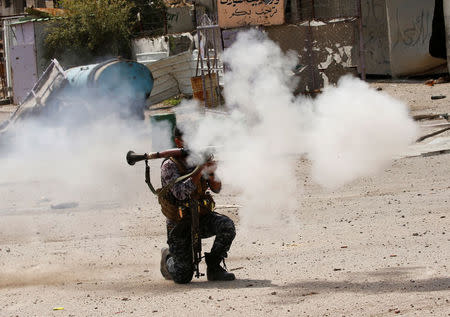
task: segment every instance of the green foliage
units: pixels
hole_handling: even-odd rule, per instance
[[[163,104],[167,106],[176,106],[181,103],[182,99],[181,96],[178,96],[174,97],[167,99],[163,101]]]
[[[103,56],[118,56],[129,57],[130,53],[130,38],[134,22],[132,16],[132,11],[134,7],[133,2],[125,0],[60,0],[59,6],[65,10],[65,15],[62,19],[53,21],[45,43],[48,57],[55,57],[63,61],[64,64],[83,64],[91,61]]]

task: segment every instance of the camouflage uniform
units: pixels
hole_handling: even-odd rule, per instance
[[[166,219],[168,243],[171,256],[167,260],[167,268],[173,280],[177,283],[189,283],[192,279],[194,270],[193,266],[190,223],[190,218],[184,218],[178,222],[168,219]],[[199,216],[200,238],[208,238],[215,235],[216,236],[210,253],[221,258],[226,258],[232,242],[235,236],[235,227],[233,221],[226,216],[215,212],[209,212]],[[197,188],[190,177],[187,180],[177,183],[171,188],[170,193],[177,201],[182,202],[188,200],[190,195]],[[163,187],[182,175],[174,162],[170,160],[163,161],[161,169],[161,181]]]

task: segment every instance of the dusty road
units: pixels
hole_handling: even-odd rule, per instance
[[[239,215],[236,207],[218,210],[234,218],[238,226],[238,233],[226,264],[238,277],[235,282],[207,282],[205,276],[187,285],[177,285],[163,279],[159,273],[160,248],[164,246],[166,236],[163,217],[155,200],[144,186],[142,169],[129,169],[136,184],[112,184],[108,196],[86,204],[82,197],[75,197],[80,204],[74,208],[53,209],[52,189],[61,187],[48,180],[35,180],[31,182],[18,182],[0,178],[0,316],[236,316],[450,316],[450,239],[448,229],[450,222],[450,154],[432,156],[398,159],[385,171],[374,177],[360,179],[333,192],[325,191],[309,180],[309,162],[298,159],[297,172],[299,205],[295,215],[298,220],[295,233],[283,236],[283,228],[274,228],[263,238],[257,238],[239,230]],[[409,103],[413,114],[450,112],[450,98],[430,101],[430,95],[447,94],[450,90],[450,83],[428,88],[420,83],[373,83],[371,84]],[[235,195],[225,183],[224,191],[215,198],[218,205],[236,204]],[[132,193],[127,201],[117,198],[113,189],[127,185]],[[212,242],[209,238],[202,246],[206,251]],[[64,310],[52,310],[62,306]],[[449,137],[447,132],[440,137]]]

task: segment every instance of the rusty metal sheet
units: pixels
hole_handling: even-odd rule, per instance
[[[224,29],[251,25],[262,25],[266,26],[271,25],[280,25],[284,23],[284,0],[217,0],[219,26]]]

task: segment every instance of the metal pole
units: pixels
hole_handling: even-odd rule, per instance
[[[365,55],[363,39],[363,34],[362,15],[361,0],[356,0],[357,4],[357,8],[359,17],[358,21],[359,35],[359,58],[360,62],[361,78],[362,80],[366,80],[366,74]]]
[[[312,18],[314,21],[315,17],[315,5],[314,0],[311,1],[312,5]]]
[[[219,28],[219,26],[217,25],[205,25],[203,26],[199,26],[198,25],[197,30],[203,30],[210,29]]]
[[[218,104],[220,107],[221,103],[220,97],[219,78],[219,69],[218,64],[216,38],[215,33],[216,35],[216,29],[213,29],[212,32],[213,41],[214,51],[214,62],[213,67],[215,68],[216,74],[217,92],[217,96]]]
[[[310,92],[311,92],[316,89],[315,70],[316,66],[314,63],[314,58],[313,53],[314,55],[313,48],[313,33],[311,24],[311,20],[310,19],[308,26],[308,39],[307,43],[308,43],[310,67],[311,72],[312,86],[310,90]]]
[[[211,74],[210,57],[209,55],[208,36],[205,36],[205,45],[207,62],[208,74],[209,79],[210,91],[211,107],[213,106],[214,94],[213,82]],[[208,34],[208,30],[204,33]],[[205,96],[205,100],[206,98],[208,96]]]
[[[202,88],[204,100],[205,109],[207,107],[206,98],[205,80],[204,76],[204,72],[203,67],[204,67],[203,63],[203,59],[201,51],[201,42],[200,40],[201,34],[200,30],[197,29],[198,45],[200,62],[201,72],[202,84]]]

